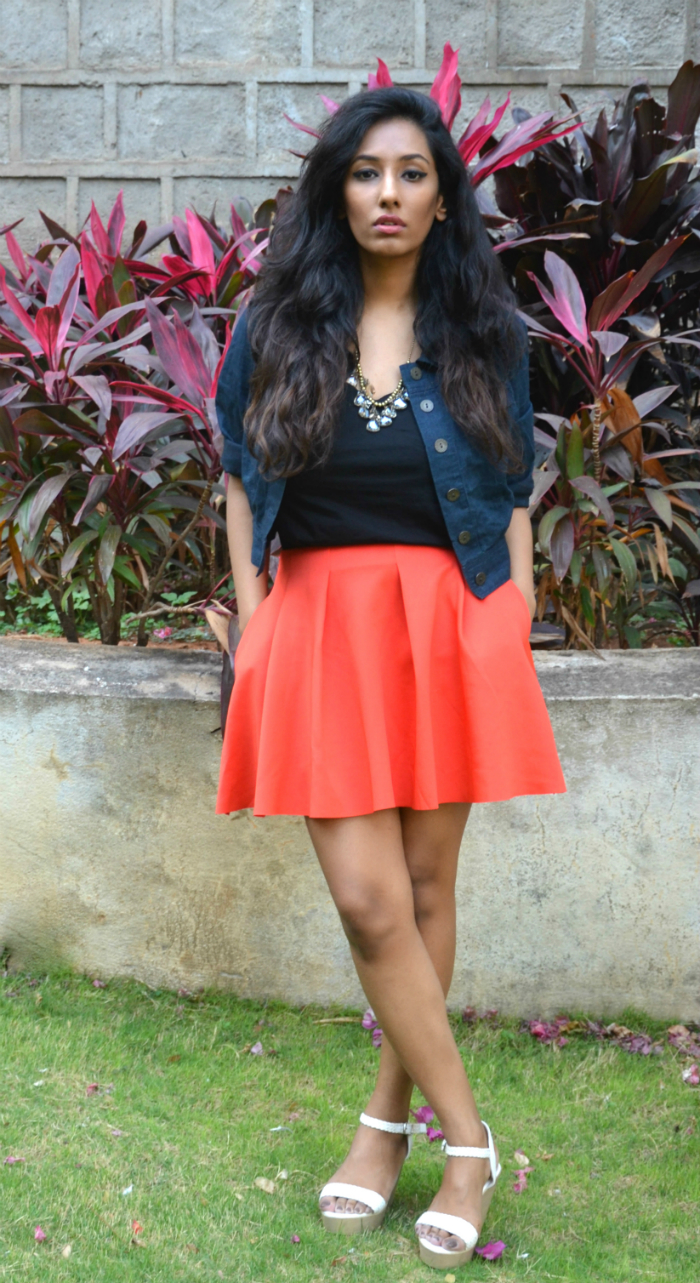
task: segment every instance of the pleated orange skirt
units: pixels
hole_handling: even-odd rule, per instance
[[[530,619],[525,597],[510,579],[482,601],[470,593],[453,551],[421,546],[371,545],[283,552],[273,589],[248,622],[235,655],[236,676],[227,718],[216,813],[252,808],[256,816],[283,814],[317,817],[348,817],[400,806],[429,811],[446,802],[489,802],[529,794],[562,793],[566,788],[545,703],[539,686],[529,646]]]

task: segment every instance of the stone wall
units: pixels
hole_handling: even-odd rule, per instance
[[[529,109],[564,108],[558,96],[563,85],[588,112],[641,74],[659,89],[668,84],[684,57],[700,57],[700,23],[697,0],[392,0],[388,6],[361,0],[125,0],[0,0],[0,226],[24,216],[18,236],[29,247],[43,231],[36,210],[40,207],[76,232],[93,200],[105,212],[122,186],[130,225],[140,216],[155,225],[192,204],[207,212],[216,198],[223,210],[234,196],[246,195],[254,204],[296,175],[298,163],[287,150],[299,147],[301,137],[283,120],[283,113],[314,125],[325,113],[318,93],[339,99],[359,89],[381,55],[398,82],[426,89],[432,81],[446,40],[459,47],[465,120],[488,93],[499,101],[511,87],[514,102]]]
[[[0,639],[0,954],[7,950],[11,969],[34,969],[57,961],[100,976],[127,975],[157,986],[214,986],[246,996],[277,996],[293,1003],[363,1003],[348,948],[301,818],[214,815],[219,756],[218,655]],[[476,806],[466,829],[458,880],[458,951],[450,1004],[491,1007],[520,1016],[575,1011],[613,1017],[629,1006],[669,1020],[700,1018],[700,889],[698,881],[700,806],[700,651],[608,652],[604,663],[585,653],[551,653],[536,661],[564,766],[568,794]]]

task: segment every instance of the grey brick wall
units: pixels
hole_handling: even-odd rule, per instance
[[[283,120],[283,112],[311,124],[324,117],[319,92],[338,99],[361,88],[378,55],[386,60],[397,82],[428,88],[439,65],[445,40],[459,47],[465,120],[488,93],[498,102],[511,87],[514,103],[532,110],[564,109],[558,94],[564,85],[589,113],[640,74],[662,91],[685,57],[700,57],[699,0],[393,0],[389,7],[367,0],[133,0],[0,0],[0,226],[24,215],[19,240],[32,247],[41,231],[38,206],[76,231],[94,201],[103,213],[123,186],[128,220],[160,221],[192,204],[208,212],[215,199],[223,211],[234,196],[247,196],[254,204],[299,172],[288,148],[299,148],[301,137]]]

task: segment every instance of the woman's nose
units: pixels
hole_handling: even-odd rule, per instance
[[[382,179],[380,191],[380,202],[383,204],[395,204],[398,200],[398,190],[396,181],[393,175],[389,174],[385,174]]]

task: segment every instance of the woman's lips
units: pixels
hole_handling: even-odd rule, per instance
[[[376,230],[384,234],[396,234],[405,228],[405,223],[401,220],[378,220],[374,225]]]

